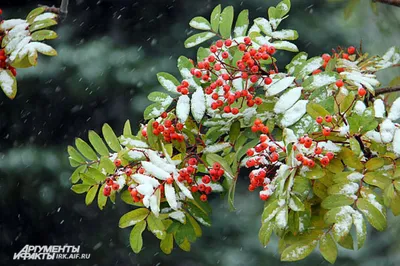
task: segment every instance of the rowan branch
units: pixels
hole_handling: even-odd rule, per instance
[[[383,94],[394,92],[400,91],[400,86],[396,86],[398,87],[390,87],[377,89],[375,92],[375,96],[377,96]]]
[[[50,12],[54,13],[59,14],[60,20],[61,21],[65,20],[67,16],[68,12],[68,10],[69,0],[62,0],[61,3],[60,8],[58,8],[54,6],[51,7],[43,5],[45,8],[46,6],[46,12]],[[40,5],[38,6],[43,6],[41,5]]]
[[[373,0],[373,2],[377,2],[381,3],[395,6],[400,7],[400,0]]]

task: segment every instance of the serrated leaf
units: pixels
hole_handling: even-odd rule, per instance
[[[86,195],[85,199],[85,203],[86,205],[90,205],[93,201],[95,197],[99,187],[99,185],[93,185],[89,190]]]
[[[103,136],[106,141],[107,144],[112,150],[117,152],[121,150],[121,147],[117,137],[112,129],[108,124],[104,124],[102,128],[102,130]]]
[[[362,198],[359,198],[356,203],[357,207],[366,217],[368,221],[373,227],[379,231],[382,231],[386,229],[387,224],[386,220],[386,216],[381,213],[379,209],[372,204],[367,200]]]
[[[218,32],[220,20],[221,10],[221,6],[219,3],[213,10],[211,14],[210,20],[212,29],[214,32]]]
[[[326,260],[332,264],[334,264],[336,260],[338,254],[338,250],[335,242],[332,237],[328,232],[321,237],[319,244],[319,248],[321,253],[325,260]]]
[[[94,131],[90,130],[88,135],[91,145],[93,146],[97,153],[98,153],[103,156],[107,156],[109,155],[109,151],[107,147],[104,143],[100,136]]]
[[[129,239],[130,241],[130,245],[134,253],[139,253],[141,250],[143,246],[143,241],[142,234],[146,227],[146,221],[144,221],[142,220],[134,226],[134,227],[131,231]]]
[[[224,38],[225,39],[230,37],[232,28],[233,18],[234,14],[234,10],[232,6],[227,6],[229,7],[224,8],[220,16],[219,29],[219,31],[223,39]]]
[[[119,222],[119,226],[120,228],[124,228],[135,225],[136,224],[142,221],[148,216],[150,211],[146,208],[139,208],[125,214],[120,218]]]
[[[90,160],[94,161],[98,159],[96,154],[92,148],[86,142],[79,138],[78,137],[75,141],[75,144],[80,153],[81,153],[87,158]]]

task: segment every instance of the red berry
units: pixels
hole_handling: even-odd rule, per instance
[[[188,162],[190,166],[191,165],[197,165],[197,159],[195,158],[190,158]]]
[[[350,46],[350,48],[349,46],[347,50],[350,55],[354,54],[356,52],[356,48],[354,46]]]
[[[316,147],[314,151],[314,153],[318,155],[322,153],[322,148],[320,147]]]
[[[235,115],[239,113],[239,109],[235,107],[236,108],[232,108],[231,111],[232,114]]]
[[[114,164],[116,167],[120,167],[122,163],[120,159],[116,159],[114,162]]]
[[[249,45],[251,42],[251,41],[250,37],[245,37],[244,40],[245,44]]]
[[[103,191],[103,195],[106,196],[110,196],[111,192],[111,187],[107,186],[105,187],[104,187]]]
[[[222,58],[225,59],[227,59],[229,57],[229,53],[227,52],[223,52],[222,54]]]
[[[332,116],[330,115],[326,115],[325,117],[325,121],[329,123],[330,122],[332,121]]]
[[[271,46],[268,48],[268,54],[272,55],[275,54],[276,50],[275,47]]]
[[[249,156],[253,156],[254,154],[254,149],[248,149],[247,152],[248,157]]]
[[[320,124],[323,122],[323,118],[320,116],[319,115],[316,119],[316,121],[319,125]]]
[[[213,45],[210,47],[210,51],[213,53],[217,52],[217,47],[214,45]]]
[[[205,185],[206,184],[210,183],[211,179],[210,176],[206,175],[202,177],[202,181]]]
[[[255,99],[255,104],[257,105],[261,105],[263,101],[262,100],[262,99],[258,97],[256,98]]]
[[[329,159],[327,156],[324,156],[320,161],[323,166],[324,166],[328,165],[330,160]]]
[[[230,113],[231,111],[231,110],[230,106],[225,106],[224,109],[225,114],[226,113]]]
[[[161,118],[166,118],[167,116],[167,112],[163,112],[161,115]]]
[[[238,47],[240,51],[245,51],[246,49],[246,48],[245,44],[240,44]]]
[[[260,138],[260,142],[264,142],[268,140],[268,136],[263,134],[262,136],[261,134],[259,140]]]
[[[348,60],[349,58],[349,54],[345,53],[343,53],[342,56],[342,58]]]
[[[226,39],[224,43],[226,47],[227,45],[227,47],[231,46],[232,42],[230,39]]]
[[[200,196],[200,200],[204,202],[207,201],[207,195],[204,194]]]
[[[218,63],[214,65],[214,69],[217,71],[221,70],[221,64]]]
[[[216,46],[220,48],[223,46],[223,41],[222,40],[218,40],[217,42],[216,40]]]
[[[272,83],[272,79],[270,77],[266,77],[264,80],[264,82],[267,86],[268,85]]]
[[[172,184],[174,181],[175,180],[171,177],[169,177],[168,179],[167,177],[166,183],[168,184]]]
[[[331,152],[327,152],[326,155],[329,159],[330,160],[332,160],[334,158],[334,154]]]
[[[299,154],[296,155],[296,160],[301,161],[303,161],[303,155],[299,153]]]
[[[127,176],[131,176],[133,172],[131,168],[129,167],[130,168],[126,168],[125,173]]]
[[[191,189],[192,193],[194,193],[198,191],[198,187],[196,186],[192,186]]]
[[[221,164],[217,162],[216,161],[213,165],[213,169],[217,170],[221,169]]]
[[[358,95],[361,97],[365,96],[367,92],[367,91],[362,87],[358,89]]]
[[[331,132],[331,129],[329,128],[324,128],[322,133],[323,133],[324,136],[329,136]]]
[[[114,183],[112,186],[113,191],[114,190],[118,190],[120,187],[118,183]]]
[[[345,84],[344,83],[342,80],[337,80],[336,82],[336,86],[340,88],[341,87]]]
[[[264,194],[260,194],[260,199],[264,201],[265,201],[270,197],[268,195],[263,193]]]
[[[323,53],[322,58],[325,62],[329,62],[331,58],[332,57],[328,54],[324,54]]]

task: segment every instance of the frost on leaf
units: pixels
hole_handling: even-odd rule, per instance
[[[191,111],[194,119],[198,122],[200,122],[204,115],[206,110],[206,106],[205,97],[204,93],[202,89],[198,88],[193,94],[192,96],[191,103]]]
[[[292,89],[291,89],[283,94],[276,103],[274,107],[274,112],[278,114],[281,113],[282,113],[287,110],[294,105],[301,95],[302,87],[297,87]]]
[[[186,121],[189,115],[190,109],[190,99],[187,95],[183,95],[179,97],[176,108],[176,113],[179,120],[183,123]]]
[[[285,90],[292,84],[295,79],[295,77],[285,77],[285,78],[275,81],[273,81],[273,83],[265,86],[266,94],[268,96],[272,96],[277,94]]]
[[[302,116],[306,113],[306,108],[308,101],[309,100],[300,100],[288,110],[285,112],[281,121],[282,126],[287,127],[288,127],[294,124],[298,121],[299,121]]]
[[[175,190],[172,184],[165,184],[164,189],[165,187],[165,195],[168,203],[172,209],[176,210],[178,207],[177,201],[176,198]]]

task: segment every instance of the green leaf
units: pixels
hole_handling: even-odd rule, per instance
[[[220,20],[221,10],[221,6],[219,3],[213,10],[211,14],[210,20],[212,29],[215,32],[217,32],[219,28]]]
[[[189,25],[193,28],[200,30],[211,30],[211,26],[209,21],[203,17],[199,16],[198,17],[194,17],[189,23]]]
[[[186,216],[188,220],[191,224],[194,230],[196,237],[201,237],[202,235],[202,230],[200,226],[196,220],[188,213],[186,213]]]
[[[105,175],[97,169],[92,167],[89,167],[87,172],[87,176],[88,175],[92,178],[98,183],[102,182],[106,179],[106,175]]]
[[[367,163],[365,165],[366,169],[370,171],[376,170],[382,168],[385,162],[384,159],[377,157],[376,157],[367,161]]]
[[[51,30],[42,30],[34,32],[31,36],[33,41],[39,41],[55,39],[58,37],[57,33]]]
[[[338,250],[335,242],[332,237],[328,232],[321,237],[319,244],[319,248],[321,253],[325,260],[326,260],[332,264],[334,264],[336,260],[338,254]]]
[[[273,227],[274,227],[272,222],[266,222],[264,223],[263,223],[259,231],[258,237],[260,242],[263,246],[264,247],[268,245],[271,235],[273,231]]]
[[[102,128],[102,132],[107,144],[112,150],[117,152],[121,150],[121,147],[117,137],[112,129],[108,124],[104,124]]]
[[[89,141],[96,151],[98,153],[103,156],[109,156],[109,151],[107,147],[104,143],[100,136],[94,131],[90,130],[88,135],[89,137]]]
[[[184,43],[185,48],[191,48],[200,44],[214,37],[217,34],[210,32],[201,32],[203,33],[198,33],[187,38]]]
[[[230,37],[232,28],[233,18],[234,14],[234,10],[232,6],[225,7],[221,14],[220,18],[219,27],[219,31],[222,37],[222,38],[226,39]]]
[[[125,214],[120,218],[119,223],[119,227],[121,228],[125,228],[136,224],[139,222],[144,220],[148,215],[150,211],[146,208],[139,208]]]
[[[395,190],[394,195],[392,199],[390,209],[391,207],[392,213],[396,216],[398,216],[400,213],[400,196],[398,192],[396,191]]]
[[[249,24],[249,19],[248,17],[249,13],[247,9],[243,10],[239,13],[234,29],[234,36],[235,38],[239,37],[246,36],[247,31]]]
[[[289,246],[282,253],[281,257],[281,261],[297,261],[303,259],[309,255],[310,255],[316,246],[318,242],[315,240],[311,240],[313,241],[307,240],[309,241],[302,241]]]
[[[262,215],[262,223],[265,223],[273,219],[277,213],[279,209],[278,199],[273,201],[267,203],[269,204],[264,208]]]
[[[282,18],[287,14],[289,13],[291,6],[291,1],[289,0],[282,0],[276,7],[276,15],[277,15],[281,18]]]
[[[363,180],[368,184],[374,186],[384,189],[391,184],[391,179],[383,174],[379,172],[367,172],[365,175]]]
[[[235,142],[238,137],[240,133],[241,128],[240,127],[240,123],[239,121],[235,121],[231,126],[229,132],[229,139],[231,143],[235,143]]]
[[[161,103],[170,96],[166,93],[158,91],[154,91],[150,93],[147,97],[149,100],[153,102],[157,102]]]
[[[344,195],[331,195],[327,197],[321,202],[321,206],[325,209],[332,209],[338,207],[350,205],[354,203],[354,199],[352,197]]]
[[[130,245],[134,253],[139,253],[141,250],[143,245],[143,241],[142,234],[146,227],[146,221],[144,221],[142,220],[134,226],[134,227],[131,231],[129,241],[130,239]]]
[[[288,204],[290,208],[291,209],[296,212],[300,211],[304,211],[304,205],[300,199],[297,196],[293,195],[292,195],[289,201],[289,204]]]
[[[16,79],[10,70],[0,69],[0,86],[8,98],[13,99],[15,98],[17,91],[17,84]]]
[[[175,239],[177,244],[180,245],[185,242],[185,239],[189,240],[190,242],[194,242],[196,239],[196,235],[191,223],[189,222],[188,222],[184,224],[181,224],[179,228],[175,231],[174,236]]]
[[[99,185],[93,185],[89,190],[87,194],[86,193],[85,202],[86,205],[90,205],[93,201],[96,195],[97,191],[99,187]]]
[[[373,227],[379,231],[382,231],[386,229],[387,224],[386,220],[386,216],[376,207],[367,200],[363,198],[359,198],[356,203],[357,207],[366,217],[369,222]]]
[[[307,104],[307,113],[314,119],[315,119],[319,116],[325,117],[325,116],[330,114],[325,108],[320,105],[316,103],[311,102]]]
[[[78,194],[82,194],[88,191],[91,186],[86,184],[76,184],[71,187],[71,190]]]
[[[345,248],[350,250],[354,250],[354,242],[353,238],[351,234],[348,234],[339,241],[337,243],[341,246]]]
[[[80,173],[84,172],[86,169],[86,165],[83,165],[79,166],[79,167],[75,169],[70,178],[72,183],[77,183],[80,179]]]
[[[364,166],[360,161],[356,155],[350,149],[343,147],[339,155],[339,157],[343,160],[344,164],[348,166],[349,167],[355,168],[356,170],[360,170],[364,168]]]
[[[108,197],[103,194],[103,191],[106,185],[106,183],[104,183],[101,187],[99,192],[98,195],[98,206],[100,210],[104,210],[103,209],[106,204],[107,200]]]
[[[161,86],[165,88],[169,92],[177,94],[178,93],[176,89],[180,84],[178,80],[172,75],[168,73],[164,72],[161,72],[157,74],[157,78]]]
[[[81,153],[87,158],[90,160],[94,161],[98,159],[96,154],[94,151],[86,142],[79,138],[78,137],[75,141],[75,144],[80,153]]]
[[[366,239],[367,231],[365,220],[360,212],[356,211],[352,216],[353,216],[353,222],[355,226],[356,230],[357,238],[357,248],[360,249],[364,244]]]
[[[56,20],[54,19],[46,19],[41,21],[33,22],[29,27],[29,31],[32,32],[53,26],[58,24]]]
[[[193,204],[190,202],[188,202],[187,205],[187,209],[190,214],[201,224],[205,226],[211,226],[211,221],[208,215],[204,212],[197,206]]]
[[[96,185],[97,183],[96,179],[95,181],[94,179],[91,175],[90,177],[87,173],[80,173],[80,178],[82,179],[83,183],[90,185]]]
[[[86,162],[84,158],[74,147],[70,146],[68,146],[67,151],[68,149],[68,153],[70,157],[71,158],[79,163],[84,163]]]
[[[123,134],[124,135],[132,135],[132,132],[130,122],[131,121],[127,120],[124,125]]]
[[[173,248],[173,234],[167,234],[164,239],[161,240],[160,245],[160,249],[166,254],[170,254],[172,252]]]
[[[147,219],[148,227],[148,228],[157,238],[162,240],[163,239],[167,236],[166,235],[165,227],[161,220],[158,218],[152,213],[150,213]]]
[[[302,85],[305,90],[315,90],[322,87],[335,83],[338,78],[338,74],[335,72],[322,72],[322,73],[315,75],[310,76],[304,81]]]
[[[153,134],[153,127],[152,125],[154,121],[154,119],[153,119],[149,121],[147,125],[147,132],[148,142],[150,146],[150,147],[155,148],[159,147],[158,146],[158,137]]]
[[[26,18],[26,19],[28,23],[32,23],[35,18],[39,15],[45,12],[46,11],[46,7],[42,6],[37,8],[36,8],[31,11]]]

